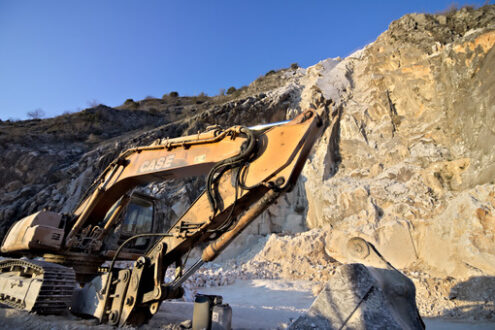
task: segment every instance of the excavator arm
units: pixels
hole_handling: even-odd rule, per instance
[[[190,207],[180,219],[164,234],[153,233],[148,236],[161,236],[147,253],[136,261],[131,269],[118,269],[114,267],[119,252],[118,250],[107,272],[95,278],[80,291],[76,300],[85,303],[72,307],[76,312],[94,316],[102,322],[117,325],[129,324],[138,325],[148,320],[158,309],[162,300],[182,297],[181,284],[203,264],[213,260],[250,223],[279,197],[281,193],[289,190],[294,186],[312,147],[323,131],[322,107],[319,111],[311,109],[304,112],[293,120],[283,125],[273,127],[258,134],[242,129],[235,129],[246,137],[237,143],[241,151],[231,154],[211,167],[208,174],[206,190]],[[201,246],[210,241],[214,241],[203,249],[201,258],[186,271],[182,273],[182,257],[195,247]],[[164,283],[165,273],[168,267],[173,264],[180,266],[176,277],[171,283]],[[152,168],[144,161],[136,162],[133,169]],[[123,245],[133,240],[148,235],[144,234],[128,239]],[[113,180],[115,186],[119,180],[126,180],[122,177]],[[207,150],[201,149],[201,155],[208,155]],[[84,213],[84,205],[80,209]],[[196,152],[193,157],[199,157]],[[132,157],[138,156],[133,152]]]
[[[81,243],[81,230],[89,225],[100,223],[112,205],[130,190],[139,185],[157,181],[162,181],[206,174],[218,163],[227,159],[238,158],[242,160],[250,156],[256,139],[253,132],[243,127],[236,126],[225,130],[218,128],[196,135],[170,140],[160,141],[158,145],[136,148],[127,150],[111,163],[94,183],[96,187],[88,197],[83,200],[74,212],[75,222],[71,228],[66,240],[66,247],[74,247]],[[242,150],[248,144],[252,144],[249,150]]]

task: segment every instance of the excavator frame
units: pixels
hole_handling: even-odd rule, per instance
[[[69,285],[76,280],[84,286],[73,293],[68,292],[61,298],[65,302],[72,293],[71,311],[77,314],[91,315],[103,323],[121,326],[128,324],[139,325],[148,321],[158,310],[162,300],[180,298],[183,294],[182,283],[202,265],[213,260],[259,215],[278,199],[281,194],[293,188],[314,144],[325,129],[329,103],[322,100],[318,106],[305,111],[291,121],[282,124],[253,129],[237,126],[227,129],[212,127],[203,133],[179,138],[161,140],[150,146],[134,148],[124,152],[102,172],[71,215],[62,215],[54,212],[42,211],[20,220],[11,227],[1,247],[2,254],[12,256],[27,255],[44,257],[44,261],[25,261],[14,259],[0,261],[0,301],[15,307],[44,312],[35,306],[43,296],[42,289],[26,291],[23,281],[46,285],[43,279],[50,264],[66,268],[69,276],[56,279]],[[104,239],[113,233],[128,205],[135,187],[152,182],[195,176],[206,174],[206,189],[175,223],[167,231],[143,233],[128,238],[115,250],[105,250]],[[142,255],[125,252],[126,246],[142,238],[153,238],[155,243]],[[201,258],[185,271],[182,259],[195,247],[202,247],[209,242],[213,242],[202,250]],[[166,270],[172,265],[176,266],[176,278],[170,282],[164,283]],[[131,268],[117,268],[117,260],[136,260]],[[17,283],[19,293],[7,287]],[[105,260],[111,263],[106,267],[101,266]],[[31,297],[29,302],[21,300],[27,296]],[[27,274],[18,272],[23,266]],[[51,303],[43,301],[44,307]],[[49,313],[56,311],[47,307]]]

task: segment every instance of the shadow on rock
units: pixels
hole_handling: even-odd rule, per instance
[[[449,299],[453,300],[469,302],[473,302],[473,304],[464,304],[444,312],[443,316],[453,318],[471,319],[475,315],[479,316],[484,319],[495,319],[495,277],[491,276],[476,276],[457,284],[452,288],[449,295]]]
[[[343,111],[343,107],[341,105],[333,109],[330,115],[331,121],[329,125],[330,134],[329,135],[327,148],[324,161],[325,166],[323,172],[323,180],[327,180],[335,175],[337,172],[341,162],[342,161],[340,151],[340,123]]]

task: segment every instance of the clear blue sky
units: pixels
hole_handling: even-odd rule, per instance
[[[221,88],[246,85],[269,70],[286,67],[296,61],[304,68],[328,57],[345,56],[371,42],[386,29],[391,21],[411,12],[424,12],[433,13],[446,9],[453,1],[408,1],[402,0],[376,1],[288,1],[234,1],[128,1],[124,0],[68,1],[36,1],[0,0],[0,119],[25,119],[27,112],[41,107],[48,117],[85,108],[93,100],[111,106],[118,106],[128,98],[139,100],[149,95],[159,97],[171,91],[177,91],[182,95],[194,95],[203,92],[215,96]],[[470,4],[481,5],[486,1],[457,1],[458,5]]]

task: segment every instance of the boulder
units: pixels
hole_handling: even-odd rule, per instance
[[[368,267],[361,264],[347,264],[339,267],[334,275],[327,283],[322,291],[313,303],[307,313],[299,317],[289,328],[294,330],[299,329],[340,329],[344,328],[359,329],[426,329],[417,309],[415,298],[415,287],[412,281],[397,270]]]

